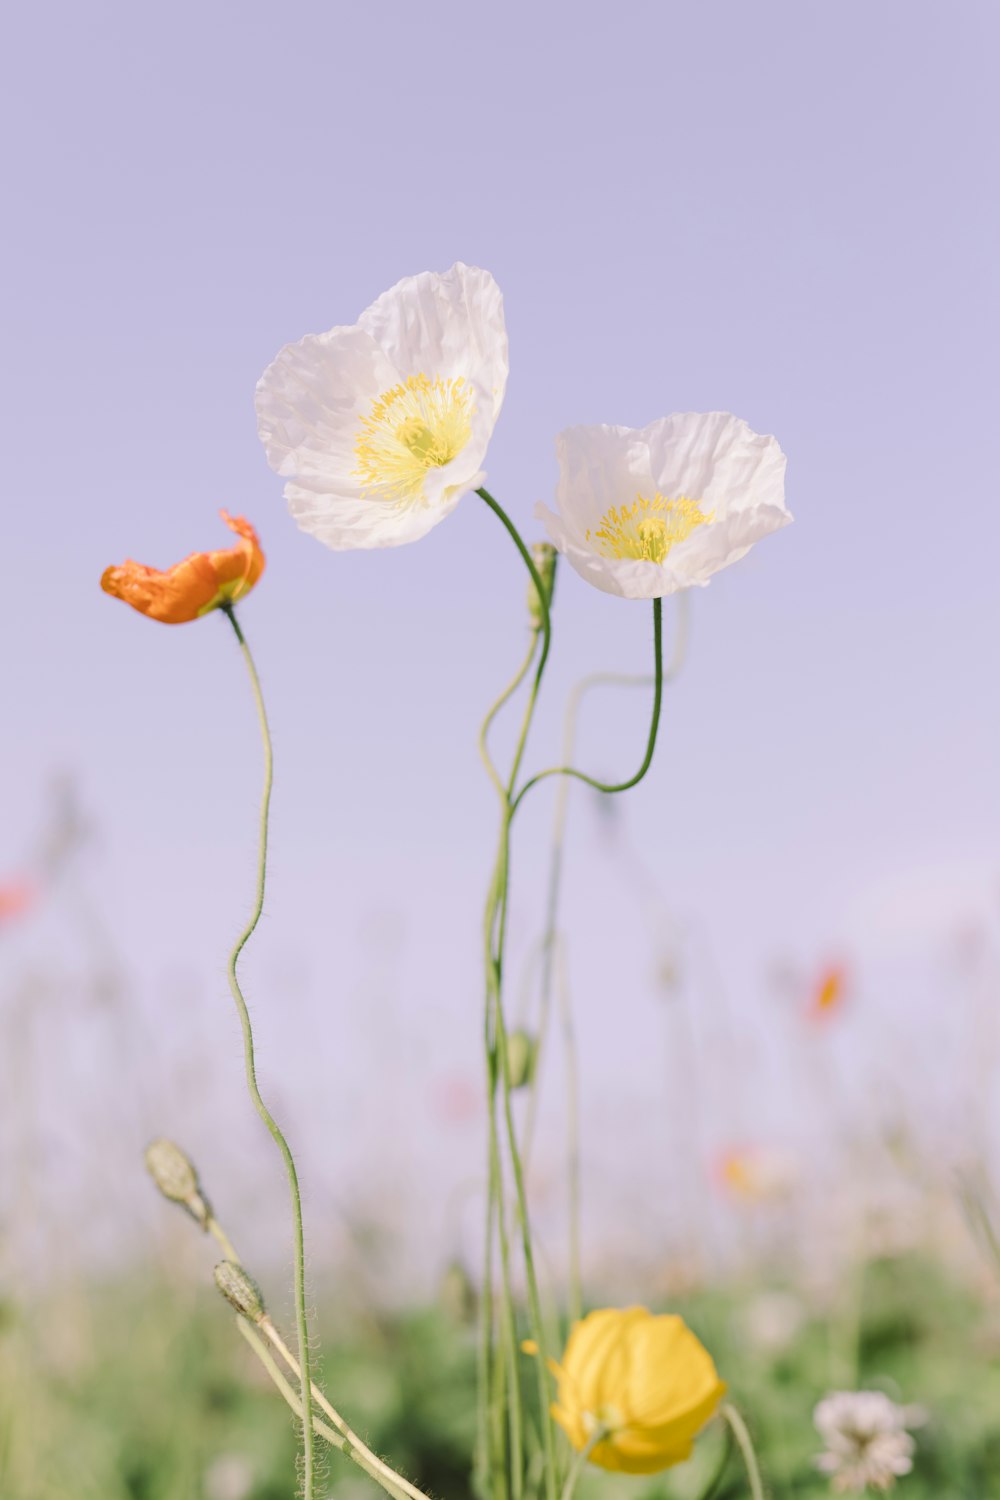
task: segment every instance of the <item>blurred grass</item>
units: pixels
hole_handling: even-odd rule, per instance
[[[133,1276],[112,1284],[65,1287],[27,1305],[8,1294],[0,1306],[0,1497],[9,1500],[290,1500],[297,1444],[289,1414],[234,1329],[227,1309],[213,1292]],[[872,1263],[864,1271],[856,1329],[847,1323],[860,1385],[883,1388],[895,1399],[927,1408],[928,1423],[917,1432],[916,1471],[900,1482],[905,1500],[1000,1500],[1000,1315],[996,1304],[923,1258],[911,1257]],[[323,1309],[323,1383],[357,1430],[420,1486],[441,1500],[465,1500],[474,1429],[474,1330],[456,1314],[434,1306],[392,1315],[333,1307]],[[810,1416],[844,1365],[844,1329],[809,1312],[794,1288],[706,1290],[673,1304],[707,1343],[754,1433],[771,1490],[776,1497],[819,1497],[831,1492],[812,1464],[818,1445]],[[694,1500],[716,1460],[719,1437],[709,1431],[691,1464],[649,1481],[588,1472],[580,1494],[635,1500]],[[332,1454],[320,1492],[354,1500],[377,1491],[340,1455]],[[718,1500],[746,1495],[746,1485],[734,1462]]]

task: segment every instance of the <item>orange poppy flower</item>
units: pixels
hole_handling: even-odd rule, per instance
[[[105,592],[123,600],[139,612],[164,623],[175,624],[194,620],[221,606],[235,603],[252,589],[264,570],[265,560],[254,529],[243,517],[232,517],[223,509],[222,520],[241,538],[236,546],[216,551],[193,553],[164,572],[128,559],[124,564],[107,568],[101,578],[101,585]]]

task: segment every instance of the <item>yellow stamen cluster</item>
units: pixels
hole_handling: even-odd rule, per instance
[[[462,377],[448,379],[417,374],[381,394],[363,419],[355,445],[357,464],[354,475],[362,481],[365,495],[398,502],[422,500],[425,476],[430,469],[448,464],[463,450],[471,435],[471,421],[475,411],[472,391]]]
[[[697,500],[682,496],[671,500],[658,493],[648,499],[640,495],[634,503],[622,507],[612,506],[604,515],[596,532],[586,531],[586,540],[591,541],[602,555],[608,558],[642,560],[662,563],[673,546],[685,540],[696,528],[713,521],[713,513],[706,514]]]

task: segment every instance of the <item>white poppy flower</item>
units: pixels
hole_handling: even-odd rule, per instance
[[[560,473],[557,494],[558,515],[540,504],[536,509],[552,540],[580,575],[603,591],[628,598],[653,598],[708,581],[713,573],[744,556],[754,542],[793,519],[784,504],[785,457],[774,438],[755,434],[746,423],[728,413],[686,413],[664,417],[639,430],[612,426],[573,427],[557,438]]]
[[[301,528],[334,549],[392,546],[419,539],[450,512],[465,493],[483,483],[481,465],[503,401],[508,371],[508,348],[501,293],[489,272],[458,263],[444,274],[424,273],[402,280],[373,303],[352,327],[338,327],[285,346],[260,379],[255,393],[259,432],[272,468],[288,479],[284,492],[291,513]]]

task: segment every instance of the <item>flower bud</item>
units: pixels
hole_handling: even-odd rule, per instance
[[[212,1210],[202,1191],[197,1172],[192,1162],[173,1142],[164,1137],[152,1142],[145,1152],[146,1167],[161,1193],[171,1201],[181,1204],[204,1229]]]
[[[507,1069],[510,1089],[520,1089],[530,1084],[534,1076],[538,1050],[537,1040],[528,1032],[520,1027],[509,1033],[507,1039]]]
[[[254,1280],[243,1268],[231,1261],[223,1261],[215,1267],[214,1275],[217,1287],[238,1313],[256,1323],[260,1323],[266,1315],[262,1292]]]
[[[535,542],[531,548],[531,555],[545,591],[545,602],[550,609],[553,596],[557,559],[556,548],[547,542]],[[528,586],[528,609],[533,629],[539,630],[543,628],[544,616],[535,582],[531,579]]]

